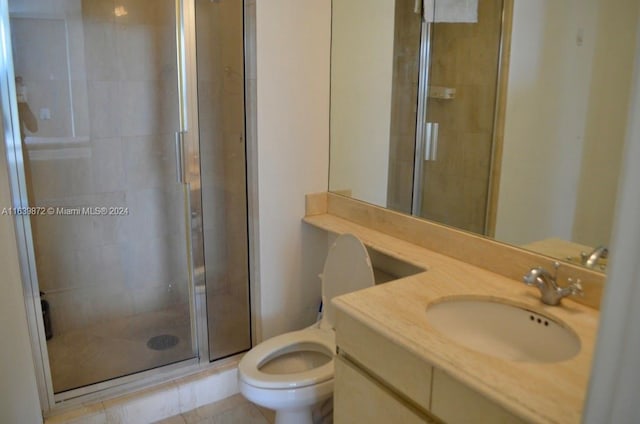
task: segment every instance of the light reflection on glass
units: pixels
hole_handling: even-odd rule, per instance
[[[128,15],[128,12],[124,6],[116,6],[114,10],[114,13],[116,17],[120,17]]]

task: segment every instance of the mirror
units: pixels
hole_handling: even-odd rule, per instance
[[[587,262],[581,253],[593,254],[591,268],[605,270],[608,250],[595,248],[609,243],[624,142],[636,38],[638,4],[611,7],[603,0],[583,2],[550,0],[482,0],[472,1],[442,0],[419,2],[412,0],[333,0],[331,62],[330,191],[469,231],[574,263]]]

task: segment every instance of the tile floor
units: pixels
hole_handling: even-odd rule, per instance
[[[168,364],[193,357],[192,351],[188,308],[177,307],[109,321],[61,334],[56,334],[47,344],[54,390],[56,393]],[[146,345],[149,338],[162,334],[170,334],[179,337],[178,344],[166,350],[153,350]]]
[[[221,401],[206,405],[191,411],[159,421],[155,424],[273,424],[275,420],[275,412],[258,406],[251,403],[239,394],[237,394]]]

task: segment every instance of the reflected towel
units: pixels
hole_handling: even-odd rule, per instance
[[[478,19],[478,0],[423,0],[422,9],[424,18],[426,22],[457,23],[477,23]]]

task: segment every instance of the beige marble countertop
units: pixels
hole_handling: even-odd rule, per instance
[[[322,214],[303,218],[307,223],[337,234],[349,232],[357,236],[366,244],[387,254],[425,268],[426,272],[342,296],[333,300],[334,304],[345,313],[362,322],[375,331],[417,355],[521,418],[532,422],[547,423],[580,423],[587,388],[599,316],[598,311],[567,299],[563,300],[562,306],[548,306],[541,303],[537,289],[528,287],[522,283],[434,252],[332,215]],[[516,362],[497,358],[474,351],[457,344],[430,327],[425,312],[428,304],[456,296],[476,296],[494,299],[521,306],[553,318],[574,330],[580,339],[582,349],[576,356],[564,362],[548,363]]]

